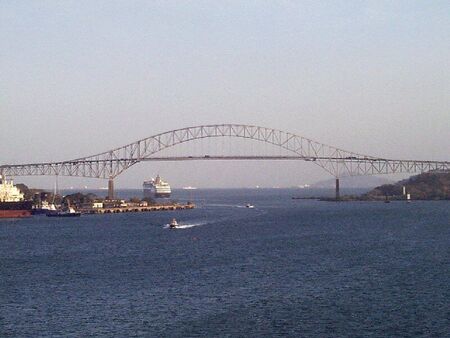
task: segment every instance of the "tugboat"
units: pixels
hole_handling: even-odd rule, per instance
[[[74,208],[70,206],[70,203],[68,203],[67,209],[62,209],[54,211],[52,211],[46,214],[47,217],[80,217],[81,215],[81,213],[76,211],[75,210]]]
[[[169,225],[170,228],[173,229],[177,228],[179,224],[177,222],[175,218],[174,217]]]
[[[56,207],[55,207],[54,203],[49,204],[47,201],[42,201],[37,205],[33,206],[32,211],[31,210],[32,215],[45,215],[49,213],[53,213],[57,211]]]
[[[77,217],[81,216],[81,213],[76,211],[71,207],[70,207],[66,210],[57,210],[46,214],[47,217]]]

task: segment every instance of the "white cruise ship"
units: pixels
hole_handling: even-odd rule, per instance
[[[151,180],[143,182],[143,189],[144,197],[169,197],[171,193],[171,188],[169,184],[167,182],[163,181],[159,175],[157,175],[156,178],[152,178]]]

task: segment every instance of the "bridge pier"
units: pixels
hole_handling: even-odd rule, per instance
[[[336,201],[339,201],[340,199],[340,183],[339,178],[336,178],[335,192],[336,196],[335,194]]]
[[[107,199],[111,200],[114,199],[114,182],[113,178],[109,178],[108,183],[108,194]]]

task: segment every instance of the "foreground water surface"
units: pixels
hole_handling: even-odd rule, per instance
[[[104,215],[85,215],[78,219],[55,219],[39,216],[23,220],[0,220],[0,337],[71,336],[159,336],[163,337],[222,336],[381,336],[396,337],[405,336],[444,337],[449,331],[450,202],[377,203],[365,202],[337,203],[290,199],[299,191],[274,189],[270,190],[200,190],[175,192],[175,198],[192,200],[199,206],[195,210],[181,211]],[[170,230],[167,226],[173,216],[183,225],[182,229]],[[244,208],[250,202],[255,208]]]

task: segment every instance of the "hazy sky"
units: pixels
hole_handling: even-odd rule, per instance
[[[450,1],[110,1],[0,1],[0,164],[71,159],[110,149],[157,133],[187,126],[215,123],[246,123],[282,129],[346,149],[382,157],[450,160]],[[136,166],[118,178],[116,185],[120,187],[138,187],[144,178],[160,173],[175,186],[210,186],[297,185],[328,177],[325,172],[309,163],[260,162],[256,163],[144,163]],[[102,180],[62,179],[62,185],[105,185]],[[15,179],[33,185],[50,185],[53,179],[36,177]]]

